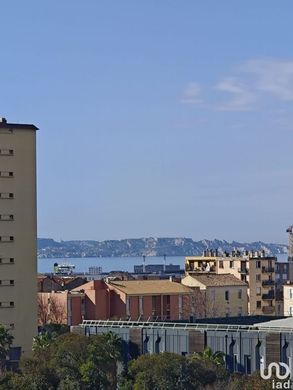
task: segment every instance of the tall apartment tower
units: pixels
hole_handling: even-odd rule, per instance
[[[14,339],[12,352],[13,360],[17,360],[21,356],[28,356],[31,351],[33,338],[37,331],[37,253],[36,242],[37,236],[36,207],[36,126],[29,124],[21,124],[7,123],[6,118],[0,118],[0,323],[10,328]]]

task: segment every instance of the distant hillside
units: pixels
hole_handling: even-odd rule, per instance
[[[236,249],[243,250],[264,250],[269,254],[275,255],[287,253],[287,246],[283,244],[265,243],[260,241],[249,243],[241,243],[234,241],[230,242],[223,240],[206,240],[194,241],[190,238],[147,238],[133,239],[113,240],[99,241],[87,240],[65,241],[58,242],[48,238],[38,238],[38,256],[42,258],[56,258],[93,257],[109,257],[154,256],[176,256],[199,255],[206,249],[216,249],[229,252]]]

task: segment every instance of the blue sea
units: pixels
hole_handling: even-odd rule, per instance
[[[83,273],[88,272],[88,268],[91,266],[102,266],[102,272],[119,271],[124,271],[133,272],[134,265],[139,265],[143,263],[142,257],[106,257],[102,258],[57,258],[38,259],[38,273],[49,273],[53,272],[54,263],[63,264],[63,263],[68,264],[69,263],[75,265],[75,273]],[[184,269],[184,256],[176,257],[166,257],[166,264],[171,264],[180,265],[180,268]],[[163,257],[146,257],[146,264],[163,264],[164,262]],[[278,258],[279,261],[287,261],[287,255],[279,255]]]

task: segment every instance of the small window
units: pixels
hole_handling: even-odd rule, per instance
[[[256,267],[257,269],[261,268],[261,261],[256,261]]]
[[[14,241],[14,236],[10,236],[9,239],[10,241]]]
[[[14,280],[10,280],[10,285],[14,285]]]
[[[10,307],[14,307],[14,302],[12,301],[10,301]]]
[[[225,291],[225,300],[228,301],[229,301],[229,291],[227,291],[229,290]]]
[[[261,281],[261,275],[260,274],[256,274],[256,280],[257,282]]]
[[[289,292],[289,298],[292,299],[293,299],[293,289],[290,289]]]
[[[242,289],[239,289],[238,292],[238,299],[242,299]]]
[[[256,303],[256,307],[259,308],[261,308],[261,301],[257,301]]]
[[[14,258],[10,258],[10,263],[14,263]]]
[[[256,287],[256,295],[261,295],[261,288],[260,287]]]
[[[9,198],[14,198],[14,194],[13,193],[9,193]]]
[[[234,261],[230,261],[230,268],[234,268]]]
[[[219,268],[224,268],[224,265],[222,260],[220,260],[219,263]]]

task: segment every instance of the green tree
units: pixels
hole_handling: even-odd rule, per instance
[[[185,389],[188,390],[199,389],[199,383],[195,375],[194,368],[191,361],[184,357],[170,353],[163,353],[158,355],[144,355],[135,360],[130,362],[128,372],[121,380],[121,389],[126,390],[131,389],[138,390],[142,389],[147,390],[181,390]]]
[[[0,325],[0,371],[2,374],[5,370],[6,366],[6,360],[13,341],[13,337],[6,328],[2,325]]]
[[[36,352],[46,350],[53,342],[56,338],[57,336],[57,334],[50,332],[49,332],[45,331],[47,332],[42,333],[34,338],[33,340],[33,344],[32,349]]]
[[[216,351],[214,354],[210,347],[206,347],[203,352],[198,352],[193,355],[194,360],[195,359],[202,360],[202,361],[214,363],[215,365],[222,366],[224,365],[224,353],[219,351]]]

